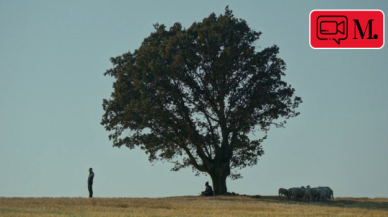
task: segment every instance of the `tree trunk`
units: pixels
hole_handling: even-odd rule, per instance
[[[227,192],[226,180],[227,176],[220,174],[214,174],[216,175],[211,175],[213,186],[214,195],[225,195]]]
[[[216,155],[212,165],[210,165],[206,168],[209,168],[208,172],[212,179],[214,195],[223,195],[227,194],[226,178],[230,175],[230,158],[228,158],[227,152],[222,149],[219,153],[216,153]]]

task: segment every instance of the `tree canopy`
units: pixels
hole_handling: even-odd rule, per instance
[[[301,98],[294,95],[294,89],[281,78],[285,76],[286,64],[278,55],[279,49],[276,45],[257,51],[254,44],[263,33],[250,29],[245,20],[236,18],[227,6],[224,13],[218,16],[213,13],[199,22],[195,22],[187,30],[178,22],[168,29],[164,25],[154,24],[155,31],[146,37],[138,49],[110,59],[114,66],[103,74],[114,77],[113,92],[110,99],[103,99],[104,114],[101,123],[110,134],[109,138],[116,147],[126,146],[131,149],[139,147],[147,153],[150,161],[166,160],[175,164],[172,170],[177,171],[182,168],[191,167],[199,173],[204,172],[211,176],[215,194],[227,194],[226,178],[240,178],[239,169],[257,164],[258,158],[264,154],[261,144],[271,126],[284,127],[286,120],[299,114],[295,109],[302,102]],[[259,132],[260,136],[248,136],[254,132]]]

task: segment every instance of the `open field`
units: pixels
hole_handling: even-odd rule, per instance
[[[336,201],[323,203],[311,203],[288,201],[284,198],[280,198],[277,196],[258,196],[254,197],[244,196],[220,196],[212,197],[184,196],[182,197],[152,198],[95,198],[91,199],[87,198],[0,198],[0,216],[299,216],[388,216],[388,198],[336,198]]]

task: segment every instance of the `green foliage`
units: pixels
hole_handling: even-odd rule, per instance
[[[258,157],[264,154],[261,144],[271,126],[283,127],[287,119],[299,115],[295,110],[302,101],[300,97],[294,96],[294,89],[280,78],[285,75],[286,63],[277,56],[279,49],[276,45],[259,51],[255,50],[254,44],[262,34],[249,28],[245,20],[235,18],[231,10],[227,7],[224,14],[217,17],[214,13],[200,22],[192,24],[189,29],[184,29],[180,23],[175,23],[168,31],[164,25],[154,24],[155,31],[145,38],[139,49],[111,59],[114,67],[106,71],[105,75],[109,75],[115,78],[114,89],[110,99],[104,99],[103,104],[104,114],[101,124],[111,133],[109,137],[117,148],[124,145],[130,148],[141,147],[148,155],[150,161],[161,159],[173,162],[175,171],[192,165],[194,170],[224,177],[240,178],[236,170],[257,164]],[[247,135],[255,131],[265,132],[263,137],[252,140]]]

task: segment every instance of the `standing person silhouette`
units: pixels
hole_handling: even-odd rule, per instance
[[[93,196],[93,191],[92,187],[93,183],[94,173],[91,167],[89,170],[89,174],[87,182],[88,183],[89,197],[90,198],[94,197]]]

